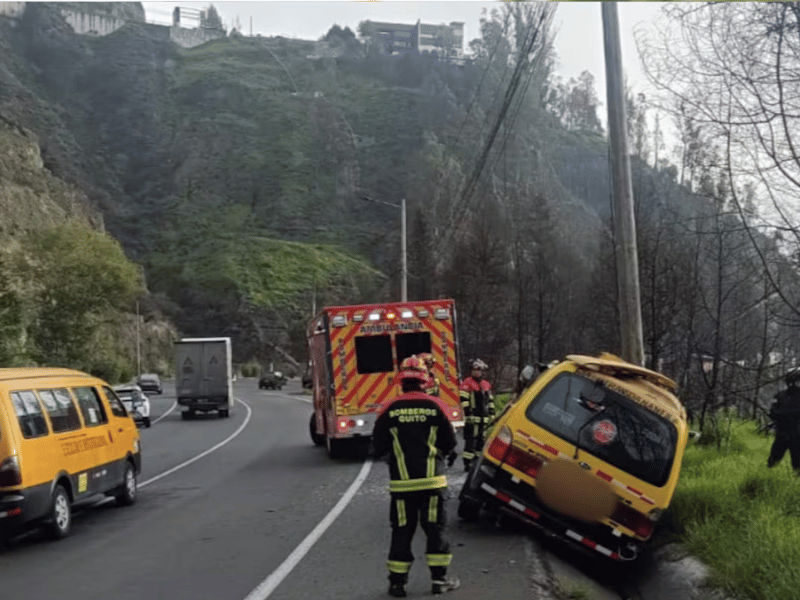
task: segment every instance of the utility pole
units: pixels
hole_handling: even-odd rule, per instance
[[[626,117],[623,91],[622,68],[617,2],[601,2],[604,38],[608,113],[610,159],[611,163],[613,210],[620,320],[621,358],[640,366],[644,365],[643,338],[639,288],[635,217],[633,203],[631,170],[627,144]]]
[[[406,207],[406,200],[403,198],[400,205],[380,200],[376,200],[367,196],[361,196],[362,200],[390,206],[401,210],[401,301],[407,302],[407,261]]]
[[[407,252],[406,213],[406,201],[404,197],[401,202],[401,245],[402,263],[401,274],[402,278],[401,293],[401,299],[403,302],[407,302],[407,278],[408,274],[407,269]]]
[[[136,342],[137,364],[137,379],[141,374],[141,362],[140,339],[140,325],[139,306],[139,302],[137,299],[136,304]]]

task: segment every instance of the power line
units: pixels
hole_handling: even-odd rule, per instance
[[[531,22],[526,35],[525,41],[521,44],[516,65],[504,95],[503,102],[482,152],[455,205],[456,210],[452,212],[452,216],[450,221],[433,252],[436,261],[441,259],[445,249],[455,235],[455,231],[460,227],[471,202],[476,185],[482,174],[500,128],[517,93],[524,70],[528,63],[527,59],[530,55],[536,42],[539,38],[539,33],[543,23],[553,13],[546,7],[540,12],[538,21]]]

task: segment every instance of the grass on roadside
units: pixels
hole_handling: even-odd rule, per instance
[[[742,597],[751,600],[791,600],[798,597],[800,586],[800,482],[791,469],[788,455],[774,469],[767,469],[766,461],[773,438],[756,433],[756,423],[734,419],[730,424],[730,437],[721,449],[690,443],[685,455],[679,483],[662,528],[675,535],[686,548],[712,569],[713,583],[735,598]]]

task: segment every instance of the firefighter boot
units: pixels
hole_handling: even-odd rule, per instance
[[[392,573],[389,578],[390,584],[388,591],[388,594],[393,597],[398,597],[402,598],[407,596],[406,588],[407,576],[400,576],[400,574]]]
[[[445,577],[441,579],[432,580],[432,594],[437,595],[456,590],[460,587],[460,582],[458,578],[450,576],[452,577]]]

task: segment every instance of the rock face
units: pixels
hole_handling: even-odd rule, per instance
[[[16,232],[54,225],[62,222],[67,218],[76,218],[93,222],[96,226],[103,225],[100,217],[89,210],[86,196],[80,191],[59,179],[44,167],[37,136],[0,115],[0,236],[12,235]]]

